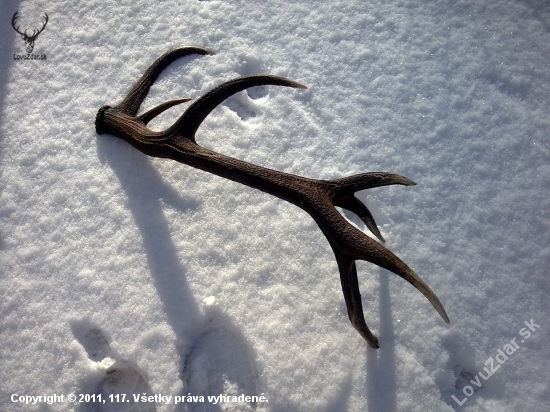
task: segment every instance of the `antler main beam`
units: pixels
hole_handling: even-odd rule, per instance
[[[417,184],[411,180],[397,174],[378,172],[365,173],[334,180],[321,180],[311,179],[266,168],[223,155],[199,146],[195,140],[195,133],[202,122],[212,110],[230,96],[249,87],[264,85],[275,85],[305,89],[303,85],[281,77],[269,75],[256,75],[241,77],[222,84],[195,101],[171,127],[161,132],[154,132],[147,128],[147,123],[165,110],[191,99],[179,99],[166,102],[139,116],[136,115],[151,86],[163,70],[176,59],[193,54],[205,55],[212,54],[207,50],[195,47],[185,47],[173,50],[163,55],[153,63],[120,104],[114,107],[106,106],[100,108],[96,117],[96,130],[98,134],[110,134],[123,139],[142,152],[153,157],[168,158],[260,190],[292,203],[310,214],[326,237],[336,257],[344,296],[350,321],[365,340],[374,348],[379,347],[378,340],[371,332],[365,322],[360,294],[355,261],[364,260],[373,263],[394,273],[406,280],[421,292],[432,304],[445,322],[449,323],[449,319],[441,303],[433,291],[411,269],[389,250],[353,226],[336,210],[336,206],[344,208],[358,215],[379,240],[384,241],[371,214],[365,205],[354,196],[355,192],[366,189],[397,184],[411,186]]]

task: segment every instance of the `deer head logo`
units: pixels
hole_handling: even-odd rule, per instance
[[[44,12],[45,20],[41,29],[37,30],[33,30],[32,35],[28,35],[26,29],[23,33],[19,29],[20,25],[16,26],[16,21],[18,17],[18,11],[16,11],[12,18],[12,26],[17,33],[19,33],[25,42],[25,47],[28,54],[32,53],[34,46],[34,44],[39,34],[43,31],[46,26],[48,22],[48,15]]]

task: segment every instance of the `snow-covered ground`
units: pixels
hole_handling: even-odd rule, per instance
[[[264,410],[269,411],[550,411],[549,236],[550,210],[550,3],[545,0],[249,1],[74,1],[4,1],[0,2],[0,406],[3,411],[137,410],[180,411]],[[269,86],[237,94],[214,111],[199,130],[196,141],[216,151],[270,168],[314,178],[330,179],[368,171],[396,172],[415,180],[418,186],[381,188],[360,193],[378,221],[389,248],[411,266],[438,294],[452,321],[445,325],[428,301],[406,281],[367,262],[357,263],[366,321],[380,338],[381,349],[370,349],[348,322],[333,251],[312,219],[298,208],[260,192],[172,161],[149,158],[115,137],[95,134],[94,119],[99,106],[117,104],[152,61],[170,48],[194,44],[217,52],[215,56],[185,58],[168,67],[155,85],[141,110],[178,97],[197,97],[226,80],[255,72],[282,75],[309,86],[305,91]],[[90,404],[68,402],[67,395],[117,393],[205,397],[205,402]],[[40,28],[45,11],[50,20],[36,41],[34,53],[48,58],[40,61],[13,60],[25,51],[23,41],[10,24],[17,9],[21,28]],[[258,403],[209,403],[206,396],[264,396]],[[63,403],[23,405],[21,396],[65,395]],[[186,106],[173,108],[150,125],[157,131],[170,126]]]

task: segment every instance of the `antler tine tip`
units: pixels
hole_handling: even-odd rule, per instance
[[[209,55],[214,55],[217,53],[214,51],[206,48],[194,46],[184,46],[176,49],[175,50],[193,49],[200,54]]]
[[[425,294],[424,291],[419,289],[425,295],[444,321],[445,323],[449,324],[450,320],[442,304],[439,300],[435,294],[435,293],[431,292],[431,294]]]
[[[294,88],[303,89],[307,89],[307,86],[304,85],[294,81],[290,81],[290,86]]]
[[[401,182],[398,182],[402,184],[402,185],[409,186],[414,186],[418,184],[414,181],[410,179],[403,176],[401,176]]]

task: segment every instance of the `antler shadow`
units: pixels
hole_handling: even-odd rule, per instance
[[[173,125],[164,131],[156,132],[147,128],[148,122],[170,107],[191,100],[186,98],[168,101],[139,116],[136,115],[151,86],[165,68],[175,60],[191,54],[207,55],[212,53],[199,47],[184,47],[167,52],[153,63],[120,104],[114,107],[104,106],[99,109],[96,118],[96,130],[98,134],[110,134],[123,139],[142,152],[153,157],[168,158],[260,190],[287,201],[303,209],[314,219],[332,247],[338,265],[342,287],[350,321],[364,339],[374,348],[379,347],[378,340],[371,332],[365,322],[360,294],[355,261],[364,260],[373,263],[394,273],[406,280],[421,292],[432,304],[445,322],[449,323],[449,319],[441,303],[429,286],[392,252],[353,226],[336,210],[336,206],[344,208],[358,215],[379,241],[384,241],[371,214],[365,205],[355,197],[355,192],[366,189],[397,184],[411,187],[417,183],[398,174],[379,172],[370,172],[333,180],[321,180],[311,179],[266,168],[223,155],[199,146],[195,140],[195,132],[211,111],[231,95],[250,87],[265,85],[276,85],[303,89],[307,87],[288,79],[265,74],[246,76],[229,81],[213,89],[193,103]]]

